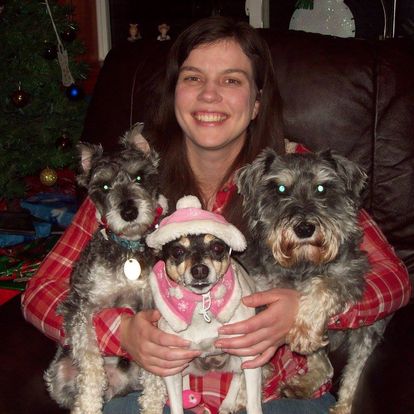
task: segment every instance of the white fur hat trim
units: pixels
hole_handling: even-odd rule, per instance
[[[164,244],[187,235],[211,234],[219,238],[235,251],[243,251],[246,247],[246,241],[242,233],[236,227],[225,220],[223,216],[206,210],[201,209],[201,204],[197,197],[193,196],[185,196],[177,202],[176,211],[162,220],[157,230],[147,236],[146,241],[148,246],[155,249],[161,249]]]

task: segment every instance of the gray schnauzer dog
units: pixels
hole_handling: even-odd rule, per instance
[[[166,199],[158,192],[158,156],[141,134],[142,124],[139,124],[121,139],[122,150],[106,155],[101,146],[79,143],[82,173],[77,177],[79,184],[86,187],[103,225],[98,229],[74,266],[71,277],[69,294],[59,307],[58,312],[63,315],[67,346],[59,348],[55,357],[45,374],[45,379],[49,393],[60,405],[78,414],[96,414],[102,412],[103,403],[117,395],[122,395],[141,387],[142,371],[135,363],[116,357],[102,357],[99,351],[93,324],[93,316],[104,308],[127,307],[135,311],[153,308],[153,302],[148,279],[156,257],[143,241],[146,235],[153,230],[160,215],[167,210]]]
[[[272,149],[265,149],[253,163],[244,167],[238,172],[237,181],[238,189],[244,198],[243,203],[251,238],[243,261],[252,277],[256,279],[259,291],[274,287],[297,289],[301,294],[298,312],[295,323],[286,338],[291,350],[308,356],[308,373],[297,376],[283,385],[280,390],[282,396],[308,398],[334,374],[326,353],[328,342],[333,349],[346,342],[350,356],[343,375],[337,404],[331,409],[331,413],[340,414],[350,413],[352,402],[358,379],[367,358],[381,338],[386,324],[385,319],[372,325],[345,331],[326,331],[329,318],[344,311],[362,298],[365,284],[364,276],[370,269],[366,254],[360,248],[363,233],[358,224],[358,214],[361,202],[360,194],[365,184],[366,175],[355,163],[331,151],[314,154],[288,154],[280,157]]]

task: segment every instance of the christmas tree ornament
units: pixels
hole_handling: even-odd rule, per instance
[[[13,105],[17,108],[22,108],[26,106],[29,102],[30,98],[30,96],[28,93],[21,89],[21,85],[19,84],[18,90],[12,93],[11,98]]]
[[[45,47],[42,55],[43,55],[44,58],[48,60],[52,60],[56,58],[57,56],[57,49],[56,45],[53,44],[48,42],[45,42]]]
[[[77,101],[83,99],[84,95],[84,93],[82,89],[80,87],[73,83],[73,84],[66,88],[66,95],[70,101]]]
[[[52,186],[56,183],[58,178],[57,173],[55,170],[48,167],[47,167],[41,171],[39,177],[42,184],[46,186]]]
[[[69,26],[63,31],[62,31],[60,35],[61,37],[64,41],[69,43],[74,41],[77,35],[76,30],[73,26]]]
[[[60,150],[66,150],[71,148],[72,146],[72,142],[69,138],[67,134],[63,133],[56,141],[56,147]]]
[[[58,33],[48,1],[49,0],[45,0],[45,2],[49,16],[51,20],[52,24],[56,36],[58,47],[57,45],[58,52],[57,50],[58,59],[62,74],[62,83],[65,87],[69,87],[75,82],[69,68],[69,61],[67,52],[63,45],[63,44]]]

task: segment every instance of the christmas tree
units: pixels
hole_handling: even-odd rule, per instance
[[[55,171],[64,167],[73,168],[76,162],[74,155],[75,145],[81,133],[86,106],[80,82],[86,77],[87,67],[78,57],[84,52],[83,46],[77,38],[77,28],[70,6],[54,0],[0,0],[0,177],[0,197],[8,199],[25,196],[25,177],[35,175],[41,177],[44,185],[52,185]],[[65,54],[68,58],[65,66]]]

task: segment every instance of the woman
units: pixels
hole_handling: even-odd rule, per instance
[[[199,21],[182,33],[172,47],[167,63],[165,81],[153,125],[147,125],[147,135],[161,155],[163,192],[173,207],[177,199],[186,194],[198,195],[206,209],[221,213],[245,231],[241,210],[241,202],[231,178],[237,168],[253,160],[264,147],[271,146],[281,153],[285,151],[281,122],[281,103],[275,87],[274,73],[267,45],[249,25],[217,17]],[[235,355],[258,355],[255,359],[245,363],[246,368],[260,366],[269,361],[275,366],[274,374],[265,390],[266,402],[262,405],[265,413],[327,413],[334,400],[326,383],[311,400],[278,400],[278,384],[291,376],[306,371],[306,357],[291,353],[283,338],[293,325],[298,307],[298,293],[287,289],[273,289],[243,299],[246,305],[254,307],[266,305],[267,309],[245,322],[222,328],[221,334],[241,334],[236,338],[219,340],[216,345]],[[156,323],[160,316],[157,311],[140,312],[134,315],[130,309],[106,309],[95,317],[96,334],[103,354],[130,356],[144,368],[158,375],[165,376],[180,372],[197,353],[188,349],[188,342],[157,330]],[[67,291],[71,266],[97,226],[94,207],[87,199],[81,207],[72,224],[31,281],[23,298],[24,317],[57,342],[63,339],[61,318],[55,315],[55,308]],[[367,276],[367,286],[363,301],[332,319],[329,329],[345,329],[368,324],[393,312],[409,301],[410,291],[406,270],[369,216],[363,211],[360,222],[365,234],[362,248],[367,251],[373,271]],[[200,413],[206,410],[216,412],[228,388],[231,375],[212,373],[202,379],[190,378],[191,389],[202,393],[202,404],[193,410]],[[105,413],[137,413],[136,394],[110,401],[105,408]],[[295,151],[305,151],[302,147],[293,145]]]

